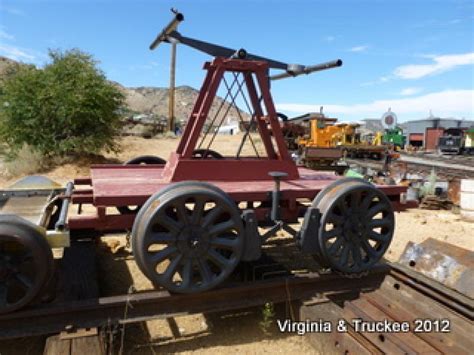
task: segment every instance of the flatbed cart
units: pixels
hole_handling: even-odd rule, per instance
[[[383,256],[391,241],[394,229],[394,211],[402,211],[410,206],[403,201],[406,186],[376,186],[358,179],[345,179],[328,172],[319,172],[296,166],[286,147],[270,92],[270,81],[340,66],[342,61],[338,60],[313,66],[292,65],[253,55],[242,49],[238,51],[182,36],[175,30],[184,17],[177,13],[174,19],[159,35],[152,45],[152,49],[162,42],[182,43],[212,55],[214,59],[203,66],[207,74],[179,144],[166,163],[159,157],[136,158],[129,165],[93,165],[89,176],[76,179],[62,188],[44,180],[42,189],[25,188],[26,194],[19,196],[22,187],[15,186],[0,192],[4,202],[0,222],[0,313],[10,313],[36,301],[52,273],[52,247],[68,247],[71,241],[83,235],[105,234],[112,231],[131,231],[131,244],[136,263],[144,274],[156,287],[174,294],[192,294],[206,292],[222,285],[241,261],[252,261],[260,258],[263,244],[282,229],[293,236],[302,253],[313,255],[321,266],[347,276],[361,275],[372,269]],[[241,94],[251,114],[251,123],[248,127],[256,126],[264,149],[253,156],[242,156],[242,147],[246,142],[255,147],[252,136],[247,130],[234,156],[223,156],[211,149],[217,130],[204,129],[208,120],[216,121],[217,117],[209,117],[210,108],[218,89],[223,83],[232,106],[236,107],[236,97]],[[283,74],[269,76],[269,69],[284,70]],[[302,222],[301,229],[295,230],[292,224]]]

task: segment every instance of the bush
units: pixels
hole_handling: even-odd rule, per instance
[[[103,149],[107,151],[117,151],[117,146],[113,139],[118,132],[120,121],[119,111],[125,98],[118,88],[111,84],[97,67],[97,63],[90,55],[78,50],[63,51],[49,51],[51,62],[41,69],[30,66],[21,66],[0,85],[0,137],[8,146],[12,154],[16,156],[25,144],[45,157],[62,156],[72,154],[80,155],[97,153]]]

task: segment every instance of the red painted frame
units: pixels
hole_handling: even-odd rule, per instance
[[[96,208],[96,214],[69,216],[69,226],[70,230],[91,229],[101,231],[131,229],[135,214],[119,214],[116,209],[111,207],[141,205],[153,194],[171,183],[186,180],[209,181],[219,187],[238,203],[245,202],[250,206],[255,202],[263,203],[258,207],[254,207],[259,221],[268,220],[270,196],[274,182],[268,174],[272,171],[286,172],[289,176],[281,184],[282,216],[287,222],[291,222],[304,212],[305,206],[300,203],[299,199],[310,201],[326,186],[337,178],[334,174],[298,168],[291,158],[287,149],[270,92],[268,76],[268,66],[267,62],[236,59],[216,58],[204,65],[207,74],[182,137],[176,151],[172,153],[166,165],[143,166],[101,165],[91,167],[91,177],[75,179],[75,186],[88,185],[86,189],[75,189],[72,198],[73,204],[93,204]],[[223,77],[226,72],[242,73],[266,154],[265,158],[226,158],[221,160],[203,159],[193,159],[192,155],[202,131],[211,106]],[[400,194],[407,190],[403,186],[378,186],[393,202],[395,210],[402,210],[410,206],[400,204]]]

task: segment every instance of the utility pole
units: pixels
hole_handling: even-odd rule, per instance
[[[171,44],[171,51],[170,72],[170,76],[169,99],[169,109],[168,126],[168,130],[174,132],[175,130],[175,81],[176,59],[177,41],[173,39],[168,39]]]

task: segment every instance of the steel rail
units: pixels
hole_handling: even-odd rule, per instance
[[[66,329],[75,329],[115,325],[186,314],[205,313],[233,310],[262,305],[268,302],[278,303],[288,301],[292,302],[311,298],[318,294],[340,294],[351,292],[372,290],[378,287],[390,269],[385,265],[380,265],[373,269],[367,277],[349,279],[337,274],[307,274],[303,276],[293,276],[271,280],[239,283],[223,288],[202,293],[192,294],[177,294],[171,295],[167,292],[161,291],[151,291],[56,304],[47,304],[1,316],[0,317],[0,339],[38,335],[61,332]]]

